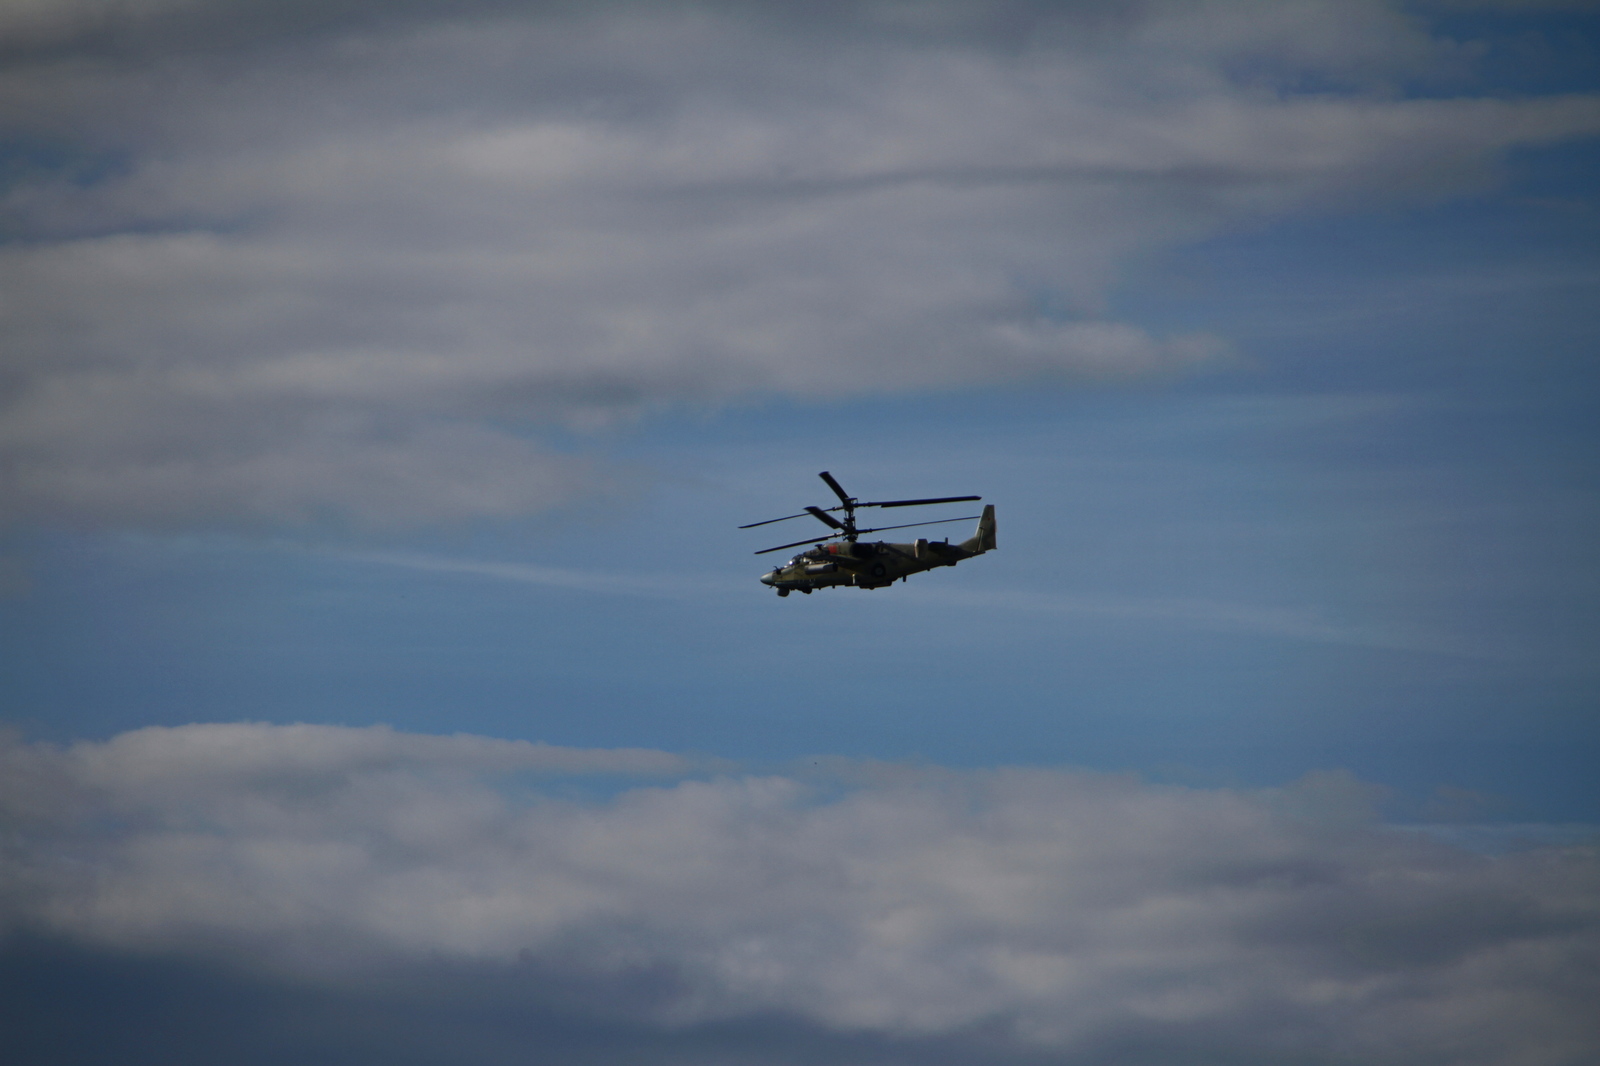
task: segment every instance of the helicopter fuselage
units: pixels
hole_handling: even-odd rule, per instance
[[[785,596],[792,591],[808,593],[820,588],[843,586],[870,588],[885,587],[912,574],[946,566],[953,566],[988,549],[980,545],[955,545],[948,542],[919,539],[909,543],[839,541],[822,544],[795,556],[786,563],[764,574],[759,580]]]
[[[809,544],[815,545],[761,576],[760,581],[786,597],[793,591],[808,593],[820,588],[847,586],[872,589],[888,586],[915,573],[957,563],[996,548],[994,505],[985,505],[982,515],[951,519],[935,519],[862,529],[856,523],[857,508],[895,508],[981,500],[979,496],[943,497],[864,502],[848,495],[827,470],[819,475],[838,497],[841,505],[829,509],[809,505],[802,513],[748,524],[745,529],[811,516],[833,529],[838,540],[826,541],[827,534],[813,540],[801,540],[756,552],[762,554]],[[975,519],[979,522],[972,536],[958,544],[920,539],[907,543],[860,541],[861,535],[886,530]]]

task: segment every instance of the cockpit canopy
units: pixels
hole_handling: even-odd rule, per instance
[[[818,546],[796,555],[785,565],[792,566],[802,566],[807,564],[842,557],[865,558],[873,554],[875,546],[843,541],[839,541]]]

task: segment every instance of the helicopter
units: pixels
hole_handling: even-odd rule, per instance
[[[985,506],[981,515],[862,529],[856,527],[855,510],[866,507],[888,508],[982,500],[981,495],[885,501],[861,501],[847,493],[827,470],[818,474],[842,502],[839,506],[826,509],[809,505],[799,514],[739,526],[743,530],[811,515],[835,532],[758,551],[757,555],[810,544],[814,546],[761,576],[760,581],[784,597],[797,590],[808,595],[817,588],[848,586],[869,589],[886,587],[913,574],[942,566],[949,566],[996,548],[995,506]],[[975,535],[956,545],[919,538],[910,543],[858,542],[860,535],[886,530],[977,519]],[[836,534],[843,539],[823,543]],[[843,520],[833,516],[843,511]]]

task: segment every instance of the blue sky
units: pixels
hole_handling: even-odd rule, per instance
[[[1467,1061],[1450,1058],[1466,1023],[1419,1029],[1416,1045],[1374,1023],[1370,1043],[1342,1045],[1306,1005],[1301,1029],[1261,1037],[1265,990],[1211,1006],[1150,1005],[1148,982],[1198,990],[1190,963],[1152,962],[1113,1010],[1060,976],[1076,955],[961,990],[905,976],[967,959],[943,933],[893,963],[831,955],[810,978],[739,977],[745,935],[764,935],[784,974],[810,974],[810,934],[780,905],[721,926],[690,907],[651,909],[681,883],[741,884],[743,863],[794,863],[796,884],[827,884],[825,839],[922,870],[895,849],[929,829],[934,867],[962,868],[967,827],[949,795],[991,812],[998,846],[989,888],[929,888],[929,901],[1074,877],[1015,856],[1078,855],[1134,895],[1192,874],[1172,840],[1206,840],[1195,869],[1254,870],[1270,859],[1345,869],[1340,884],[1443,869],[1440,908],[1460,897],[1522,899],[1557,938],[1548,987],[1590,952],[1592,852],[1568,847],[1600,823],[1600,17],[1587,4],[847,4],[813,17],[783,4],[383,7],[351,2],[323,22],[294,7],[221,1],[135,5],[115,17],[48,3],[1,17],[6,382],[0,409],[0,703],[19,782],[9,815],[40,843],[23,852],[3,965],[23,973],[101,974],[108,1003],[153,965],[177,998],[224,972],[244,1017],[337,1007],[363,985],[306,976],[390,971],[396,991],[372,1009],[453,1019],[411,953],[469,968],[481,979],[489,1035],[439,1061],[496,1061],[521,1024],[586,1053],[675,1047],[685,1062],[793,1044],[793,1061]],[[980,493],[998,509],[999,551],[872,593],[853,588],[779,600],[754,551],[811,531],[735,527],[830,500],[820,469],[865,499]],[[684,832],[678,873],[608,866],[629,903],[561,924],[507,916],[501,933],[464,931],[492,908],[461,884],[545,915],[526,841],[592,836],[573,883],[629,834]],[[1263,926],[1350,945],[1380,927],[1476,945],[1476,921],[1417,933],[1412,898],[1307,896]],[[264,865],[263,824],[324,850],[396,834],[417,865],[381,883],[290,857]],[[588,816],[552,813],[578,787],[521,742],[670,753],[643,785],[597,753]],[[1440,967],[1431,947],[1403,960],[1361,956],[1378,975],[1442,1007],[1497,994]],[[1597,1044],[1562,992],[1537,1001],[1553,1034],[1539,1061],[1576,1063]],[[873,941],[881,899],[849,896],[813,915],[828,944]],[[1229,953],[1255,935],[1217,919],[1216,965],[1334,980],[1311,955],[1242,963]],[[1473,1060],[1519,1062],[1536,1051],[1491,1007]],[[32,797],[140,814],[121,831],[44,815]],[[1077,811],[1125,851],[1015,828]],[[634,946],[673,977],[657,995],[595,944]],[[330,918],[242,918],[265,886]],[[20,979],[8,986],[55,1018],[91,1002]],[[235,874],[167,849],[195,823]],[[104,899],[54,873],[58,853],[104,870]],[[108,1061],[157,1046],[119,1029],[80,1060]],[[548,775],[545,800],[510,800],[507,767]],[[285,1054],[364,1046],[333,1023]],[[479,825],[482,853],[442,842],[435,824]],[[392,790],[405,824],[347,798]],[[259,945],[323,938],[323,960]],[[1513,872],[1474,864],[1517,837]],[[368,918],[412,906],[425,934]],[[830,811],[884,837],[831,837]],[[33,1030],[8,1037],[24,1053],[44,1055]]]
[[[1423,210],[1313,219],[1179,250],[1116,297],[1144,322],[1225,333],[1236,347],[1229,366],[1182,377],[797,404],[777,401],[654,416],[562,442],[576,453],[602,456],[626,487],[610,499],[513,522],[357,532],[327,524],[265,531],[18,531],[14,558],[30,587],[4,605],[15,636],[13,721],[57,741],[194,720],[387,722],[426,732],[470,731],[580,745],[637,743],[770,762],[821,753],[973,765],[1055,763],[1277,784],[1310,770],[1344,766],[1422,800],[1438,785],[1485,791],[1506,811],[1555,820],[1593,819],[1596,504],[1589,320],[1594,265],[1570,225],[1558,227],[1511,189]],[[823,467],[866,497],[981,492],[1000,507],[1005,551],[894,590],[780,602],[753,582],[773,532],[732,527],[824,498]],[[537,580],[539,568],[594,576],[565,586]],[[1561,152],[1526,169],[1571,165]]]

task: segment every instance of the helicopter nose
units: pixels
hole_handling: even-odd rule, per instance
[[[777,571],[775,570],[762,575],[760,579],[761,583],[770,586],[775,585]]]

